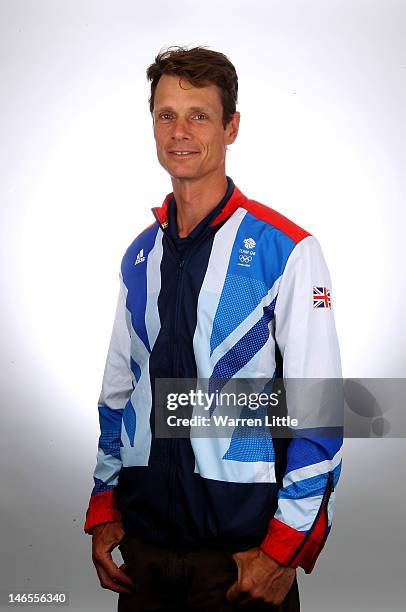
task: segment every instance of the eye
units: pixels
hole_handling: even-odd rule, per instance
[[[160,119],[166,120],[172,116],[170,113],[161,113],[159,116]]]
[[[196,117],[200,117],[207,118],[207,116],[203,113],[198,113],[194,116]]]

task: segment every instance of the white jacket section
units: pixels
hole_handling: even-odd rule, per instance
[[[284,361],[284,378],[341,378],[340,354],[332,308],[313,308],[313,287],[325,287],[331,291],[331,281],[328,269],[318,241],[312,236],[308,236],[296,245],[289,257],[281,280],[275,310],[275,326],[276,340]]]
[[[121,271],[119,275],[120,283],[120,287],[112,333],[108,350],[102,384],[102,388],[98,404],[108,407],[112,409],[119,408],[124,408],[136,384],[135,379],[130,367],[131,343],[130,331],[127,323],[126,304],[126,298],[127,290],[123,282]]]

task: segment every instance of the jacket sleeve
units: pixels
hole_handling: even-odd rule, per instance
[[[307,574],[311,572],[330,532],[335,494],[334,490],[341,471],[342,420],[336,421],[333,414],[334,410],[330,403],[341,402],[341,362],[331,300],[331,282],[329,272],[319,244],[313,236],[307,236],[295,246],[288,259],[281,280],[275,308],[275,338],[283,360],[283,376],[286,393],[287,414],[298,421],[298,435],[292,437],[287,448],[287,461],[282,484],[279,490],[277,510],[269,525],[268,532],[261,545],[261,549],[283,565],[294,567],[301,566]],[[320,426],[331,421],[329,412],[339,426],[330,430]],[[303,388],[310,391],[311,400],[306,399],[301,392]],[[323,391],[323,382],[331,385],[328,392]]]
[[[120,451],[122,417],[125,406],[135,386],[135,380],[130,367],[130,354],[131,346],[130,325],[127,319],[126,304],[126,288],[120,271],[120,287],[112,333],[107,355],[98,407],[100,430],[96,467],[93,474],[94,484],[86,514],[84,531],[89,534],[92,528],[99,524],[121,520],[121,515],[115,504],[114,492],[118,481],[118,476],[122,465]]]

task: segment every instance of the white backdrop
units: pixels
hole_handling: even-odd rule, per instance
[[[73,611],[115,609],[115,595],[100,588],[90,559],[90,538],[81,533],[92,482],[98,436],[97,401],[116,302],[120,256],[138,232],[153,221],[150,207],[161,204],[172,184],[156,159],[148,102],[149,86],[144,72],[158,52],[169,45],[206,45],[227,54],[239,74],[240,133],[227,158],[227,173],[246,195],[275,208],[317,236],[331,271],[335,312],[345,377],[404,377],[406,372],[405,327],[403,320],[406,275],[403,270],[405,259],[406,4],[400,0],[257,0],[141,2],[125,0],[0,0],[1,92],[0,232],[2,299],[0,372],[3,416],[1,528],[2,561],[0,589],[59,588],[70,590]],[[397,483],[404,458],[403,440],[347,440],[333,532],[312,576],[300,576],[304,611],[403,610],[402,548],[405,543],[401,508],[406,496]]]

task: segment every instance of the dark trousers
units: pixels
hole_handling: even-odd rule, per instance
[[[236,564],[230,552],[202,548],[190,550],[162,548],[126,535],[118,547],[127,566],[126,572],[133,580],[136,586],[133,594],[119,594],[118,612],[234,612],[245,610],[249,612],[300,612],[298,587],[296,578],[283,603],[278,607],[258,601],[243,607],[239,607],[226,601],[226,592],[237,579],[238,573]]]

